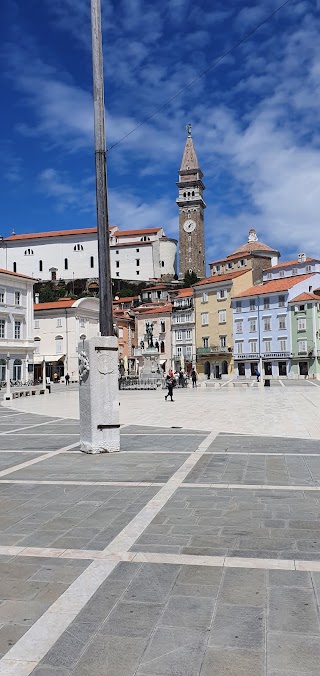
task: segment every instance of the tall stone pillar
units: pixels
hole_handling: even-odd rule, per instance
[[[87,453],[108,453],[120,451],[119,395],[118,390],[118,344],[116,336],[107,337],[94,337],[79,343],[79,379],[80,385],[79,389],[80,405],[80,428],[81,450]]]

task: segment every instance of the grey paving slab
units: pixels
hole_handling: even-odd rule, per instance
[[[168,546],[179,548],[181,554],[214,556],[219,555],[271,558],[292,558],[309,559],[311,555],[320,560],[320,532],[319,528],[320,506],[320,496],[318,492],[308,491],[251,490],[221,489],[217,488],[195,489],[179,488],[132,548],[133,551],[146,551],[144,542],[157,542],[157,547]],[[296,514],[308,515],[308,520],[297,520],[290,518]],[[165,532],[159,534],[152,532],[155,526],[165,527]],[[183,538],[189,537],[189,544],[183,544]],[[280,512],[283,518],[279,520],[275,518]],[[270,519],[271,526],[267,525]]]
[[[123,636],[118,636],[98,635],[92,642],[88,649],[76,664],[71,673],[80,676],[109,676],[132,676],[135,672],[141,657],[146,647],[146,639]]]
[[[274,673],[280,676],[318,676],[319,672],[320,648],[320,644],[318,636],[307,636],[302,633],[291,634],[287,632],[270,632],[267,637],[268,669],[271,675]]]
[[[166,482],[185,461],[186,456],[177,454],[167,455],[142,453],[131,454],[103,454],[99,455],[75,454],[66,454],[46,460],[29,468],[18,470],[15,474],[15,479],[46,479],[55,480],[108,481],[145,481]]]
[[[182,434],[187,435],[197,434],[201,436],[207,436],[211,430],[196,429],[198,430],[183,429],[183,425],[179,426],[178,423],[176,427],[160,427],[154,426],[132,425],[127,426],[121,430],[121,433],[127,435],[141,434],[164,435],[168,434],[178,436]]]
[[[265,660],[263,652],[244,650],[239,650],[235,649],[230,652],[230,649],[208,648],[206,652],[203,664],[199,676],[265,676],[264,663]]]
[[[319,622],[315,596],[313,590],[296,587],[278,587],[270,588],[269,597],[268,630],[273,631],[277,631],[294,632],[313,635],[319,634]]]
[[[258,456],[253,456],[243,451],[242,455],[207,455],[202,456],[192,471],[185,480],[186,483],[222,483],[227,484],[231,483],[248,484],[263,484],[280,486],[289,485],[318,485],[320,481],[320,457],[286,456],[275,457],[262,454]]]
[[[30,429],[28,436],[21,432],[22,433],[7,434],[2,437],[0,435],[0,442],[5,449],[12,450],[41,450],[43,453],[55,450],[72,444],[76,442],[77,438],[73,436],[63,434],[55,436],[49,436],[45,434],[39,434],[35,431],[40,428],[34,428],[34,434],[32,434]],[[23,462],[32,458],[23,456]],[[0,456],[0,462],[1,460],[1,454]]]
[[[159,627],[155,632],[153,638],[144,654],[137,672],[137,676],[195,676],[199,673],[204,654],[206,641],[206,632],[195,629],[188,628],[168,627]]]
[[[46,486],[36,487],[42,490],[29,490],[23,486],[15,486],[15,495],[20,499],[12,502],[4,486],[0,486],[0,544],[18,544],[28,547],[49,547],[75,549],[104,549],[111,541],[132,519],[157,492],[157,487],[110,487],[109,491],[104,486],[73,487],[64,494],[63,486]],[[1,504],[5,510],[2,516]]]
[[[276,454],[287,453],[293,453],[300,454],[309,453],[319,453],[319,441],[311,439],[299,439],[287,437],[268,437],[248,435],[241,435],[221,433],[215,439],[208,448],[208,452],[212,452],[233,453],[231,452],[257,453],[261,454],[268,453]]]
[[[0,453],[0,471],[8,468],[13,467],[28,460],[31,460],[37,457],[37,453],[31,453],[27,455],[17,452],[10,453],[7,442],[5,444],[7,449],[6,453]],[[0,443],[2,440],[0,436]],[[19,448],[20,451],[24,449]]]
[[[50,606],[67,588],[67,584],[61,584],[57,581],[63,580],[70,584],[74,581],[90,562],[63,560],[58,562],[57,559],[38,557],[34,559],[27,557],[4,557],[0,562],[0,654],[4,655],[42,615]]]
[[[211,629],[209,639],[209,646],[217,646],[226,648],[239,648],[262,651],[264,647],[264,611],[260,608],[230,604],[222,604],[218,603],[218,607]]]

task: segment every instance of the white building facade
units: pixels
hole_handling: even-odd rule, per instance
[[[191,372],[192,366],[196,364],[195,324],[195,313],[193,295],[193,289],[180,289],[176,296],[172,297],[171,337],[172,349],[172,361],[174,370],[176,371],[181,369],[187,372]]]
[[[34,279],[5,270],[0,270],[0,382],[6,382],[9,374],[12,381],[26,381],[33,376],[33,352],[34,348],[33,333],[33,291]]]
[[[98,248],[96,228],[24,234],[14,234],[0,241],[0,266],[18,273],[29,275],[41,280],[98,279]],[[177,241],[166,237],[162,228],[153,228],[123,231],[114,226],[110,228],[111,277],[140,282],[168,275],[173,276],[176,272],[176,259]]]
[[[34,318],[33,335],[35,380],[42,380],[43,364],[46,363],[46,376],[52,380],[55,372],[62,379],[68,372],[72,381],[78,381],[78,345],[80,341],[99,335],[99,302],[97,298],[90,297],[80,299],[75,301],[67,298],[51,303],[39,303],[34,305]]]

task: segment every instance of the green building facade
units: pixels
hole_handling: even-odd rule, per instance
[[[293,378],[300,377],[306,377],[320,379],[320,297],[312,293],[303,293],[289,302],[289,313],[291,329],[291,344],[292,348],[291,363],[291,374]]]

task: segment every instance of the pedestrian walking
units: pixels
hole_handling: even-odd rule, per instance
[[[67,386],[69,385],[70,377],[68,373],[67,373],[65,377],[66,386]]]
[[[57,383],[58,381],[58,374],[55,372],[53,376],[54,380],[54,383]]]
[[[181,369],[179,373],[179,386],[183,388],[185,387],[185,378],[183,370]]]
[[[193,368],[191,372],[192,385],[193,389],[195,387],[197,387],[197,373],[194,368]]]
[[[258,384],[260,381],[260,373],[258,369],[255,370],[255,375],[257,379]]]
[[[174,381],[174,376],[170,376],[170,373],[169,373],[166,378],[166,385],[168,390],[167,395],[165,395],[166,402],[169,395],[171,401],[175,401],[173,399],[173,390],[175,379]]]

